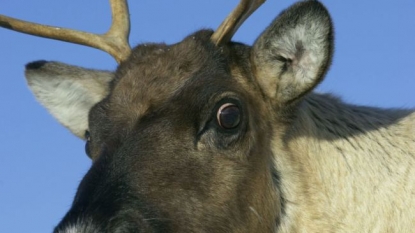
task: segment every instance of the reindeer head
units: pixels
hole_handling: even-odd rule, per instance
[[[272,159],[284,151],[283,141],[302,97],[311,91],[323,78],[331,59],[333,35],[331,20],[325,8],[317,1],[300,2],[281,13],[259,37],[252,47],[229,40],[242,22],[261,2],[242,2],[217,31],[203,30],[192,34],[177,44],[141,44],[130,52],[126,43],[129,31],[126,4],[117,5],[113,0],[114,25],[97,45],[93,35],[77,34],[72,38],[88,38],[72,41],[104,49],[110,53],[121,63],[115,72],[95,71],[54,62],[37,61],[27,65],[26,74],[29,85],[37,98],[61,123],[79,137],[86,140],[86,151],[94,162],[80,185],[71,208],[54,232],[273,232],[279,221],[284,203],[279,186],[279,173]],[[0,24],[19,30],[18,22],[2,16]],[[45,27],[37,31],[42,37],[55,33]],[[121,41],[120,45],[114,47],[112,41]],[[22,26],[22,31],[33,27]],[[67,37],[51,36],[59,39]]]

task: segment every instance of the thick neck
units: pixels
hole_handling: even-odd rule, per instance
[[[415,155],[407,156],[415,151],[414,145],[407,144],[415,139],[414,132],[415,114],[411,110],[383,109],[348,105],[329,95],[311,93],[301,104],[292,125],[287,131],[282,141],[277,135],[274,140],[273,150],[276,169],[281,176],[280,191],[285,201],[284,209],[285,217],[291,221],[285,221],[283,216],[281,223],[281,229],[289,229],[306,230],[310,232],[327,232],[333,224],[351,225],[349,229],[360,229],[352,223],[359,218],[364,219],[369,213],[370,206],[380,206],[377,202],[394,199],[392,195],[385,186],[375,196],[372,191],[391,181],[393,185],[388,188],[397,188],[393,181],[399,180],[403,173],[397,173],[392,176],[390,172],[406,166],[409,162],[414,162]],[[349,206],[361,206],[357,211],[351,212]],[[412,126],[412,132],[408,126]],[[392,155],[395,159],[391,160]]]

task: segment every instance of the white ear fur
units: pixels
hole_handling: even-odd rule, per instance
[[[109,84],[113,78],[113,73],[110,72],[87,69],[56,62],[36,61],[26,65],[26,75],[27,83],[39,102],[48,109],[51,114],[61,123],[79,137],[84,138],[85,131],[88,129],[88,115],[91,108],[97,103],[107,96],[109,89]]]
[[[281,104],[289,103],[301,97],[315,87],[322,79],[326,71],[331,60],[333,39],[333,32],[331,20],[327,11],[322,4],[316,1],[304,1],[294,5],[282,13],[265,31],[254,44],[252,60],[255,68],[255,75],[265,94],[276,101]]]

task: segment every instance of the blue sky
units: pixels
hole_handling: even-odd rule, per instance
[[[28,62],[41,59],[62,61],[70,64],[92,68],[114,70],[117,64],[109,55],[97,50],[81,46],[16,33],[0,28],[0,69],[3,83],[0,87],[0,146],[0,232],[50,232],[69,208],[78,184],[90,165],[90,161],[84,153],[84,143],[72,135],[55,121],[36,101],[26,86],[23,74],[24,65]],[[335,93],[351,103],[384,107],[415,107],[415,1],[410,0],[386,1],[363,1],[359,0],[337,1],[323,1],[331,13],[336,29],[335,55],[331,69],[323,83],[318,87],[318,91]],[[211,0],[207,1],[179,0],[138,1],[130,1],[132,29],[130,39],[132,45],[144,42],[160,42],[175,43],[194,31],[203,28],[216,28],[236,4],[238,0]],[[110,13],[109,4],[105,1],[93,1],[77,0],[67,1],[45,0],[30,1],[18,0],[1,0],[0,5],[0,13],[14,17],[41,23],[101,33],[107,30],[110,23]],[[280,11],[294,2],[286,0],[268,0],[240,29],[233,39],[251,45],[255,39]]]

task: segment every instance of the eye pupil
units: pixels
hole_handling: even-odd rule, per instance
[[[220,126],[225,129],[231,129],[235,128],[240,124],[241,116],[239,107],[233,104],[229,103],[222,105],[219,109],[217,115],[217,119]]]

